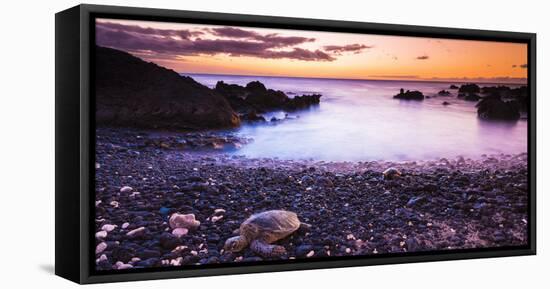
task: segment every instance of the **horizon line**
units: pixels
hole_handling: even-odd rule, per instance
[[[450,82],[463,83],[470,83],[493,84],[523,85],[528,85],[528,78],[525,79],[525,83],[517,82],[491,81],[488,79],[483,81],[477,80],[478,81],[471,80],[457,79],[453,80],[437,79],[416,78],[408,79],[393,79],[371,78],[346,78],[324,77],[291,76],[273,75],[240,74],[218,73],[185,72],[177,72],[178,74],[183,75],[212,75],[227,76],[250,77],[263,77],[286,78],[315,79],[328,80],[338,80],[361,81],[380,81],[411,82],[452,83]]]

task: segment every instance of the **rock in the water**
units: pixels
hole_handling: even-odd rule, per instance
[[[441,96],[449,96],[452,94],[448,91],[446,90],[442,90],[438,92],[438,95]]]
[[[399,94],[395,95],[393,98],[397,99],[406,100],[424,100],[425,96],[419,91],[408,91],[410,90],[404,91],[404,89],[401,89]]]
[[[453,84],[454,85],[450,85],[449,89],[459,89],[459,87]]]
[[[467,84],[461,85],[458,91],[459,93],[466,94],[475,94],[480,93],[481,89],[480,88],[477,84],[469,83],[471,84]]]
[[[184,228],[188,229],[193,230],[199,227],[200,225],[200,221],[196,220],[194,214],[183,214],[175,213],[170,216],[169,220],[169,224],[172,229],[180,228]]]
[[[520,119],[520,114],[517,106],[510,102],[503,102],[500,98],[496,97],[487,97],[482,100],[476,105],[477,109],[478,116],[483,119],[490,120],[509,120],[514,121]]]

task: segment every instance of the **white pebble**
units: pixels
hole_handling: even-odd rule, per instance
[[[199,221],[195,219],[195,215],[193,214],[183,214],[175,213],[170,216],[169,220],[169,224],[172,229],[178,228],[195,229],[200,226],[200,222]]]
[[[98,258],[96,260],[96,264],[100,263],[100,262],[108,260],[107,256],[104,254],[103,254]]]
[[[103,252],[107,247],[107,243],[103,242],[102,242],[100,243],[96,246],[96,248],[95,253],[98,254]]]
[[[133,257],[130,262],[135,263],[140,261],[142,260],[138,257]]]
[[[226,212],[226,210],[224,209],[218,208],[220,209],[216,209],[214,210],[214,214],[222,214]]]
[[[132,192],[129,196],[129,197],[133,197],[132,198],[137,196],[140,195],[140,192]]]
[[[110,224],[106,224],[102,226],[102,230],[108,232],[110,232],[114,230],[117,226],[117,225]]]
[[[137,237],[142,236],[145,232],[145,227],[140,227],[138,228],[128,232],[126,235],[130,237]]]
[[[119,270],[123,269],[127,269],[132,268],[134,267],[130,264],[121,263],[123,262],[119,261],[117,261],[115,265],[115,269]]]
[[[308,257],[308,258],[313,256],[315,253],[312,249],[311,251],[307,253],[306,257]]]
[[[172,231],[172,233],[173,235],[179,238],[180,237],[186,235],[188,233],[188,229],[184,228],[177,228]]]
[[[182,264],[183,258],[181,257],[177,257],[179,258],[173,259],[170,261],[170,265],[175,266],[181,266]]]
[[[213,216],[211,219],[212,222],[214,223],[222,219],[224,217],[222,216]]]
[[[349,254],[351,253],[351,249],[350,248],[346,248],[345,251],[348,255]]]
[[[95,202],[95,206],[97,207],[103,202],[100,200],[96,200]]]
[[[121,228],[124,229],[128,228],[129,225],[131,225],[127,222],[123,223],[121,226]]]
[[[114,207],[114,208],[118,208],[120,204],[118,201],[114,201],[110,202],[110,205]]]
[[[121,193],[129,193],[133,191],[133,188],[129,186],[123,186],[120,190]]]
[[[95,236],[97,240],[98,239],[101,240],[107,237],[108,234],[107,231],[103,230],[101,231],[96,232]]]
[[[95,169],[100,169],[100,164],[99,163],[95,163]]]

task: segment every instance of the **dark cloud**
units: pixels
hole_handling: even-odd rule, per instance
[[[183,30],[163,29],[159,29],[142,27],[137,25],[125,25],[116,23],[108,22],[101,22],[96,24],[96,28],[106,29],[111,30],[117,30],[126,32],[131,33],[144,34],[165,37],[179,37],[182,39],[188,39],[191,37],[198,36],[204,34],[204,32],[200,31]]]
[[[428,60],[429,58],[429,56],[425,55],[420,56],[416,57],[417,60]]]
[[[513,66],[512,64],[512,68],[516,68],[518,66],[514,64]]]
[[[263,42],[270,43],[275,47],[284,47],[296,45],[308,42],[311,42],[315,41],[315,38],[311,38],[291,36],[281,36],[275,33],[263,35],[254,31],[248,30],[232,27],[221,27],[209,29],[212,35],[228,38],[244,39],[255,40]]]
[[[320,50],[309,50],[292,46],[316,40],[312,38],[289,36],[281,36],[277,34],[260,34],[253,31],[230,27],[222,27],[205,30],[211,35],[222,38],[210,39],[203,39],[197,36],[205,32],[184,30],[176,30],[145,28],[137,26],[111,23],[97,23],[96,28],[96,44],[134,52],[151,51],[157,53],[171,55],[206,55],[227,54],[233,56],[246,56],[275,59],[284,58],[308,61],[332,61],[337,59]]]
[[[340,54],[346,52],[360,53],[363,50],[372,48],[374,46],[369,46],[362,44],[348,44],[350,45],[345,45],[341,46],[337,45],[331,45],[325,46],[323,47],[325,51],[330,52],[337,54]]]
[[[520,67],[525,69],[526,68],[528,67],[528,64],[523,64],[521,65],[520,66]]]

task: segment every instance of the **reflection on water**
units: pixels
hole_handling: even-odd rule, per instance
[[[353,160],[357,161],[378,160],[407,160],[430,159],[442,157],[454,157],[460,155],[477,158],[483,154],[506,153],[518,153],[527,151],[527,123],[524,119],[514,123],[481,121],[476,116],[475,102],[467,102],[456,98],[455,94],[449,97],[433,97],[420,102],[395,100],[391,97],[402,88],[421,91],[426,95],[432,96],[442,89],[448,89],[450,83],[436,83],[397,81],[367,81],[237,76],[217,75],[191,75],[198,81],[212,88],[218,80],[243,85],[254,80],[259,80],[269,88],[297,94],[312,93],[322,93],[321,103],[318,107],[288,114],[291,119],[280,122],[275,125],[245,125],[237,132],[255,140],[235,153],[253,157],[278,157],[284,159],[298,159],[307,158],[336,161]],[[285,117],[283,112],[271,112],[265,119]],[[449,101],[452,105],[442,106],[442,101]]]

